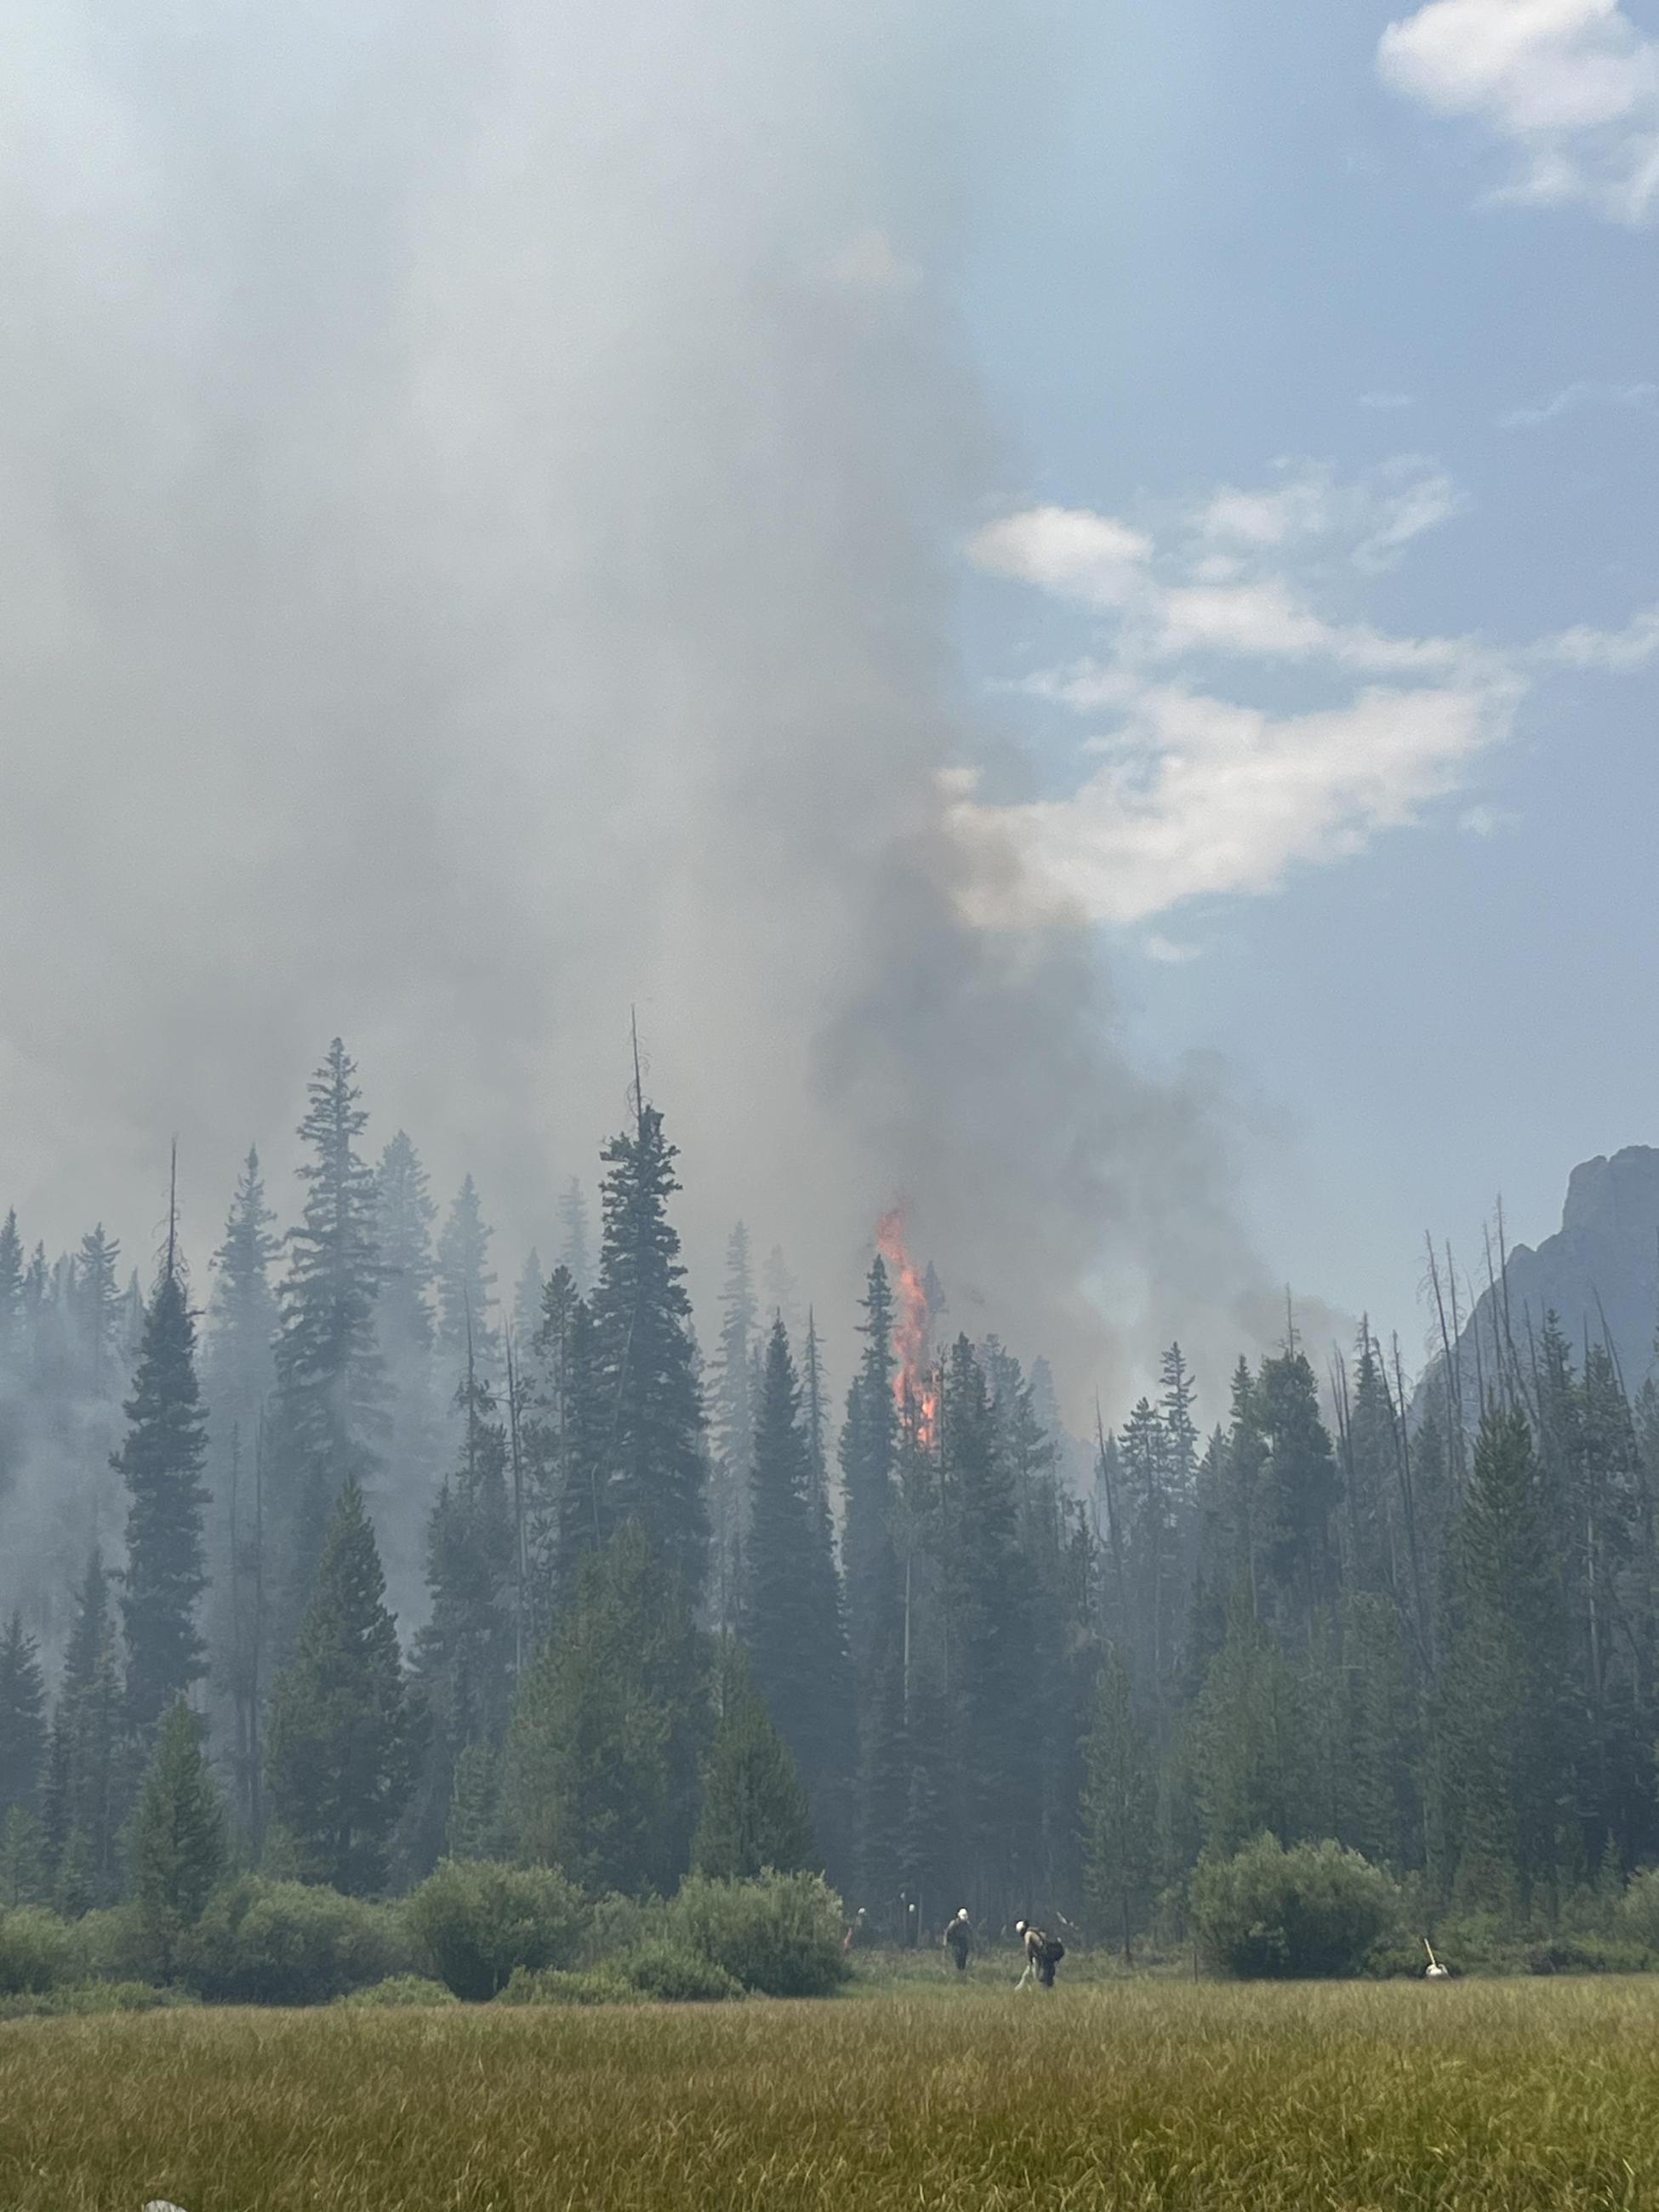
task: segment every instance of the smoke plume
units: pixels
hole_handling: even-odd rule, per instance
[[[1032,127],[1044,62],[1030,21],[996,33],[929,0],[506,0],[113,10],[82,0],[23,0],[0,133],[0,216],[10,296],[0,328],[0,679],[8,775],[0,823],[0,1110],[24,1233],[63,1244],[101,1213],[143,1252],[177,1131],[192,1249],[208,1249],[247,1142],[262,1143],[281,1206],[304,1078],[337,1030],[357,1056],[378,1140],[406,1125],[448,1187],[470,1166],[507,1241],[548,1235],[557,1187],[623,1118],[631,1003],[688,1184],[681,1218],[702,1270],[739,1212],[844,1334],[877,1215],[896,1200],[951,1295],[951,1323],[1050,1354],[1074,1411],[1179,1328],[1217,1371],[1254,1308],[1255,1276],[1231,1210],[1224,1120],[1203,1081],[1151,1079],[1125,1060],[1097,952],[1081,929],[987,934],[964,922],[939,778],[980,744],[951,650],[954,562],[1000,472],[951,298],[979,205]]]

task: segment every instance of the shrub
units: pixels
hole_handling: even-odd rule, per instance
[[[76,1929],[57,1915],[41,1907],[21,1907],[0,1914],[0,1996],[40,1994],[74,1978],[77,1965]]]
[[[200,2001],[186,1991],[137,1981],[111,1981],[95,1980],[72,1984],[31,1995],[19,1995],[0,1998],[0,2020],[51,2015],[87,2015],[109,2013],[144,2011],[196,2005]]]
[[[1229,1859],[1200,1862],[1192,1884],[1192,1912],[1200,1942],[1212,1960],[1230,1974],[1243,1978],[1335,1976],[1355,1973],[1380,1937],[1399,1923],[1400,1893],[1389,1875],[1334,1842],[1300,1844],[1286,1851],[1271,1835],[1261,1837]]]
[[[742,1997],[742,1985],[721,1966],[687,1945],[658,1940],[645,1943],[620,1963],[620,1970],[635,1990],[652,2000],[668,2002],[714,2002]]]
[[[590,1905],[578,1953],[578,1964],[592,1968],[663,1936],[665,1927],[665,1909],[659,1900],[647,1904],[613,1891],[599,1896]]]
[[[1641,1944],[1615,1940],[1589,1930],[1575,1933],[1565,1930],[1527,1946],[1523,1956],[1527,1972],[1534,1975],[1634,1972],[1642,1971],[1648,1962],[1648,1954]]]
[[[1614,1910],[1613,1923],[1619,1936],[1651,1953],[1659,1954],[1659,1869],[1650,1869],[1634,1875]]]
[[[297,1882],[249,1876],[217,1893],[181,1946],[180,1971],[186,1982],[206,1997],[225,2002],[295,2006],[320,2003],[408,1970],[412,1964],[406,1932],[397,1909]]]
[[[343,1995],[334,2002],[347,2008],[455,2006],[459,2001],[444,1984],[412,1972],[398,1975]]]
[[[500,1862],[445,1860],[409,1899],[406,1909],[410,1931],[438,1976],[459,1998],[485,2002],[501,1990],[516,1968],[569,1966],[577,1958],[586,1915],[580,1893],[556,1869],[519,1867]]]
[[[641,1993],[613,1968],[577,1972],[550,1968],[535,1971],[517,1968],[494,2002],[508,2005],[579,2006],[606,2004],[636,2004],[645,2001]]]
[[[799,1872],[728,1882],[694,1875],[684,1881],[668,1913],[669,1937],[678,1945],[691,1948],[724,1970],[745,1988],[774,1996],[803,1996],[828,1995],[845,1979],[841,1901],[821,1877]]]

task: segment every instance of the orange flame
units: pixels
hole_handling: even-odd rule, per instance
[[[877,1249],[887,1267],[894,1291],[895,1315],[890,1342],[896,1365],[892,1389],[902,1425],[913,1432],[916,1443],[927,1449],[935,1441],[938,1409],[937,1378],[927,1364],[929,1316],[925,1282],[904,1245],[902,1210],[896,1207],[881,1216],[876,1232]]]

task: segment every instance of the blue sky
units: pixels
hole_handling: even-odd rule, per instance
[[[971,546],[963,628],[970,670],[1013,748],[987,762],[963,817],[1025,841],[1032,872],[1094,912],[1115,966],[1131,1033],[1149,1054],[1219,1053],[1230,1065],[1263,1255],[1300,1289],[1372,1314],[1415,1347],[1423,1229],[1452,1236],[1473,1263],[1483,1214],[1501,1191],[1512,1233],[1533,1242],[1555,1227],[1569,1169],[1583,1157],[1659,1137],[1659,1028],[1651,1012],[1659,812],[1659,540],[1653,489],[1659,429],[1655,258],[1659,219],[1659,10],[1606,0],[1445,0],[1419,11],[1288,0],[1123,0],[1066,16],[1065,104],[983,209],[966,295],[972,338],[1005,438],[1006,501]]]

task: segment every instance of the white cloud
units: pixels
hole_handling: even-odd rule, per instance
[[[1189,944],[1176,941],[1159,933],[1148,933],[1142,940],[1142,947],[1148,957],[1164,964],[1184,964],[1202,957],[1200,947]]]
[[[1659,43],[1644,33],[1616,0],[1433,0],[1383,32],[1376,59],[1383,79],[1393,89],[1443,115],[1471,118],[1516,156],[1517,172],[1498,197],[1547,204],[1583,203],[1609,219],[1633,224],[1648,221],[1659,198]]]
[[[1115,520],[1090,512],[1049,505],[1006,518],[981,528],[969,545],[969,557],[985,572],[1035,584],[1064,596],[1100,607],[1115,607],[1134,591],[1139,569],[1152,551],[1152,540]]]
[[[1513,409],[1496,417],[1498,427],[1509,431],[1540,428],[1566,414],[1597,407],[1636,410],[1650,407],[1659,397],[1659,386],[1646,381],[1623,385],[1580,380],[1539,405]]]
[[[1659,652],[1659,605],[1638,611],[1621,629],[1606,630],[1580,624],[1542,641],[1533,648],[1532,658],[1538,662],[1571,668],[1607,672],[1626,672],[1644,665]]]
[[[1022,689],[1094,721],[1079,748],[1081,782],[1068,795],[1007,805],[985,799],[975,775],[954,776],[946,796],[951,830],[975,861],[967,908],[982,923],[1021,924],[1060,915],[1118,924],[1147,923],[1196,898],[1268,894],[1296,867],[1328,864],[1361,852],[1378,834],[1408,825],[1463,781],[1473,762],[1509,734],[1518,703],[1546,670],[1627,671],[1659,654],[1659,606],[1639,612],[1620,630],[1579,627],[1506,653],[1468,637],[1395,635],[1322,611],[1320,596],[1334,586],[1352,596],[1354,567],[1372,572],[1462,504],[1455,487],[1425,462],[1397,462],[1355,483],[1303,464],[1262,492],[1228,486],[1172,516],[1156,539],[1119,519],[1051,507],[1007,518],[978,534],[969,550],[981,568],[1088,606],[1097,619],[1094,651],[1025,678]],[[1462,819],[1470,834],[1492,835],[1506,822],[1498,808],[1474,806]],[[1293,708],[1273,690],[1284,667],[1297,671]]]

